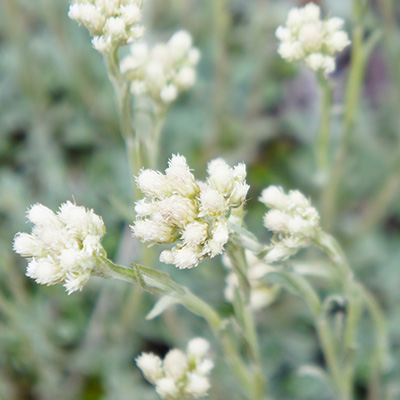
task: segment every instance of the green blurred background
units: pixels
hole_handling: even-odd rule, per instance
[[[240,399],[235,383],[206,324],[181,308],[171,309],[153,322],[144,320],[155,299],[134,290],[125,283],[92,279],[83,292],[68,296],[61,286],[40,287],[24,276],[26,262],[11,251],[14,233],[31,229],[25,222],[25,208],[38,201],[54,209],[73,196],[78,204],[93,208],[104,218],[108,233],[103,242],[110,257],[121,263],[134,262],[136,247],[127,227],[133,216],[131,182],[112,89],[101,55],[91,48],[89,33],[67,17],[68,0],[0,0],[0,400],[95,400],[154,400],[158,397],[135,366],[134,359],[143,350],[163,355],[170,347],[184,347],[189,339],[200,334],[212,341],[216,368],[212,375],[211,399]],[[171,152],[184,154],[199,178],[204,177],[207,160],[221,156],[231,163],[246,161],[251,189],[247,206],[247,224],[260,238],[268,239],[259,221],[265,209],[256,201],[262,189],[271,183],[302,190],[318,206],[321,187],[315,172],[313,146],[318,125],[319,93],[314,75],[300,65],[290,65],[278,57],[274,30],[284,21],[289,7],[305,3],[279,0],[145,0],[146,37],[151,41],[166,40],[176,29],[189,29],[202,55],[195,87],[181,96],[169,112],[163,135],[159,169],[164,169]],[[398,0],[372,0],[364,22],[365,36],[380,30],[381,40],[368,63],[358,115],[334,223],[328,229],[340,239],[361,281],[376,295],[388,318],[392,357],[383,379],[388,399],[400,399],[400,212],[399,201],[400,159],[400,6]],[[308,364],[324,365],[308,309],[293,296],[282,293],[273,305],[257,314],[265,369],[275,399],[331,400],[331,395],[315,377],[299,373],[299,368]],[[173,266],[161,267],[200,296],[204,296],[226,315],[232,311],[223,298],[225,271],[219,259],[206,261],[192,271],[176,271]],[[357,367],[357,399],[366,399],[369,354],[373,345],[370,320],[365,317],[359,331]],[[344,87],[351,58],[349,49],[339,56],[337,70],[331,78],[336,84],[333,126],[333,141],[338,141]],[[345,18],[348,31],[352,28],[351,0],[328,0],[320,3],[324,12]],[[312,251],[300,253],[297,260],[317,263],[321,261]],[[314,280],[322,292],[335,291],[322,279]],[[384,193],[373,204],[369,201],[377,193]]]

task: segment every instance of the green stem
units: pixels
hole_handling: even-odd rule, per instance
[[[365,71],[366,59],[363,55],[363,38],[364,32],[361,26],[357,26],[353,29],[352,38],[352,42],[351,65],[348,80],[345,103],[345,111],[343,123],[343,128],[339,145],[330,173],[330,177],[322,193],[322,210],[323,220],[328,228],[331,225],[336,212],[336,204],[338,191],[344,171],[344,163],[349,150],[350,143],[353,136],[352,134],[357,113],[361,87]]]
[[[253,310],[250,302],[251,288],[247,276],[248,267],[244,248],[235,246],[230,242],[226,251],[232,264],[232,268],[237,277],[239,284],[239,288],[236,292],[233,304],[236,318],[238,322],[245,340],[248,346],[249,356],[252,363],[252,372],[251,399],[257,400],[261,400],[264,394],[266,384],[262,370],[262,362]]]
[[[139,265],[135,265],[131,268],[115,264],[109,259],[103,257],[98,259],[99,263],[93,275],[106,278],[121,280],[135,285],[152,294],[160,294],[176,297],[184,307],[195,314],[205,319],[220,342],[224,353],[227,360],[246,393],[250,393],[255,390],[253,387],[254,383],[246,368],[239,351],[234,333],[232,327],[228,321],[222,320],[218,314],[211,306],[195,295],[186,288],[182,287],[172,280],[168,274]],[[248,400],[258,400],[262,397],[249,396]]]
[[[321,116],[320,125],[317,137],[316,148],[316,160],[319,173],[324,177],[328,170],[329,162],[330,140],[330,130],[331,120],[332,104],[333,86],[324,75],[318,73],[318,80],[321,93]]]
[[[157,168],[157,163],[159,155],[160,140],[161,136],[162,129],[164,125],[168,109],[165,105],[157,104],[156,107],[156,111],[153,118],[153,130],[151,140],[148,141],[148,148],[149,156],[150,168]]]

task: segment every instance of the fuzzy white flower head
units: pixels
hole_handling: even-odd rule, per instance
[[[163,376],[162,360],[157,356],[152,353],[143,353],[135,360],[137,365],[141,370],[147,380],[154,384],[155,382]]]
[[[164,250],[160,256],[160,261],[168,264],[172,264],[181,269],[195,268],[205,257],[213,257],[223,253],[225,245],[229,239],[228,218],[232,213],[231,211],[240,207],[244,204],[247,192],[249,188],[245,181],[246,169],[244,164],[239,164],[233,168],[224,161],[220,159],[210,162],[208,168],[210,175],[206,182],[196,181],[184,157],[180,155],[173,155],[164,174],[151,170],[142,170],[136,180],[140,189],[148,196],[136,203],[137,218],[131,231],[143,242],[160,243],[179,242],[170,250]],[[228,184],[221,178],[228,175],[230,180]]]
[[[206,396],[210,387],[208,376],[214,366],[212,360],[206,358],[209,348],[209,344],[204,338],[195,338],[189,342],[186,354],[179,349],[173,349],[168,352],[163,361],[158,357],[150,353],[142,353],[136,360],[137,365],[142,371],[146,379],[154,385],[157,392],[164,400],[189,399],[194,399]]]
[[[185,390],[189,395],[194,396],[198,398],[201,397],[206,396],[208,391],[210,388],[210,384],[208,379],[204,376],[195,373],[192,373],[188,374],[188,382],[186,387]]]
[[[135,0],[118,1],[110,0],[73,0],[69,10],[68,16],[72,19],[85,26],[89,31],[93,37],[92,42],[94,48],[103,53],[107,53],[120,46],[125,45],[141,37],[143,33],[143,28],[140,24],[142,13],[142,2]]]
[[[293,8],[289,11],[285,26],[279,26],[276,31],[276,36],[280,42],[278,53],[285,59],[290,62],[295,61],[305,60],[308,67],[315,71],[322,71],[325,75],[334,71],[335,67],[335,54],[345,49],[350,43],[347,33],[342,30],[344,21],[336,17],[320,19],[320,7],[313,3],[308,3],[305,7],[299,8]]]
[[[210,348],[210,345],[208,341],[203,338],[199,337],[192,339],[188,344],[187,349],[187,353],[189,358],[194,358],[195,360],[202,359],[206,356]]]
[[[313,207],[308,199],[300,191],[292,190],[286,195],[282,189],[273,186],[264,190],[259,200],[271,209],[264,216],[264,226],[275,234],[272,241],[272,245],[266,257],[266,262],[274,262],[286,259],[297,252],[302,247],[306,247],[314,240],[320,229],[319,216],[317,210]]]
[[[131,53],[122,62],[122,70],[126,77],[137,85],[138,81],[143,83],[144,90],[139,92],[131,86],[131,91],[135,94],[146,95],[157,103],[168,105],[176,99],[181,92],[194,85],[196,78],[196,72],[195,67],[198,63],[200,59],[200,51],[192,46],[192,39],[189,33],[185,31],[179,31],[173,35],[167,43],[158,43],[146,52],[146,57],[135,55],[138,44],[131,45]]]
[[[35,224],[31,234],[19,233],[14,238],[14,250],[21,255],[29,260],[26,274],[40,284],[52,285],[63,282],[68,294],[83,288],[99,261],[97,257],[104,256],[105,252],[101,244],[101,240],[105,233],[105,228],[102,219],[91,210],[77,206],[70,202],[62,204],[57,214],[41,204],[35,204],[27,212],[28,219]]]

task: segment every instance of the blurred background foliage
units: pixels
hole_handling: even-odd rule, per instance
[[[38,201],[55,210],[61,202],[72,198],[103,216],[108,230],[104,243],[110,257],[125,265],[135,260],[137,248],[127,228],[134,214],[129,173],[112,90],[101,55],[91,48],[88,32],[67,18],[68,0],[0,0],[0,380],[0,400],[157,399],[157,395],[143,379],[133,360],[143,350],[163,355],[171,346],[184,347],[189,339],[200,334],[213,340],[203,321],[176,307],[152,322],[144,319],[155,300],[120,282],[93,279],[84,291],[68,297],[61,286],[41,287],[24,277],[25,262],[11,251],[14,233],[31,229],[25,224],[25,209]],[[318,206],[321,186],[315,172],[313,146],[318,125],[319,93],[314,75],[303,67],[288,64],[277,55],[274,31],[284,20],[289,7],[306,3],[282,0],[146,0],[145,9],[146,36],[152,41],[166,40],[175,29],[189,29],[202,53],[196,86],[181,97],[169,113],[163,135],[159,167],[163,170],[171,153],[183,153],[199,177],[204,176],[207,161],[220,155],[232,163],[246,161],[250,186],[247,221],[249,228],[266,241],[267,235],[259,222],[265,209],[256,201],[262,189],[271,183],[302,190]],[[400,399],[400,107],[400,5],[397,0],[371,0],[364,27],[366,37],[379,30],[381,38],[368,63],[360,103],[336,213],[329,230],[341,240],[361,281],[376,295],[388,318],[392,359],[383,380],[386,386],[386,399]],[[281,294],[274,304],[257,314],[265,369],[275,399],[329,400],[333,398],[317,380],[298,371],[304,364],[324,365],[308,309],[291,294]],[[232,311],[223,298],[225,271],[219,259],[203,262],[197,269],[177,272],[173,267],[161,267],[227,315]],[[365,399],[368,358],[373,348],[370,323],[366,317],[358,333],[357,399]],[[338,141],[344,87],[351,58],[349,49],[339,56],[337,72],[330,78],[336,83],[332,139]],[[219,359],[212,377],[211,399],[239,399],[233,379],[223,360]],[[327,0],[320,3],[324,12],[345,18],[349,32],[352,25],[351,0]],[[322,279],[315,279],[321,291],[335,291]],[[309,251],[307,258],[323,269],[320,257]],[[296,260],[306,260],[306,253],[301,253]],[[340,307],[331,313],[344,312]],[[220,353],[214,347],[215,359]]]

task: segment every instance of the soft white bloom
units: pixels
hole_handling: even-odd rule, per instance
[[[26,274],[40,284],[52,285],[63,282],[68,294],[83,288],[99,261],[98,256],[104,256],[105,252],[101,244],[101,240],[105,233],[104,221],[91,210],[79,207],[69,201],[61,205],[57,214],[41,204],[35,204],[27,212],[28,219],[35,224],[31,234],[19,233],[15,236],[13,247],[16,252],[29,260]]]
[[[146,95],[157,102],[169,104],[176,99],[181,92],[194,85],[196,78],[196,72],[195,67],[198,63],[200,59],[200,51],[192,46],[192,39],[189,33],[185,31],[179,31],[173,35],[167,43],[159,43],[155,45],[151,49],[145,44],[137,42],[131,46],[131,53],[122,60],[121,65],[121,70],[131,82],[131,91],[135,94]],[[137,90],[138,82],[142,82],[141,91]]]
[[[276,31],[276,36],[280,42],[278,49],[278,53],[285,59],[290,62],[295,61],[305,60],[308,67],[315,71],[321,71],[325,74],[333,72],[335,68],[335,57],[336,53],[342,51],[351,43],[346,32],[342,30],[344,23],[342,19],[336,17],[321,19],[319,6],[313,3],[309,3],[301,8],[293,8],[289,11],[285,26],[279,26]]]
[[[103,53],[107,53],[120,46],[125,45],[141,37],[144,29],[140,24],[142,13],[142,1],[132,0],[119,1],[109,0],[73,0],[70,6],[68,16],[79,23],[85,25],[93,37],[92,42],[94,48]]]
[[[209,350],[210,346],[209,342],[203,338],[199,337],[192,339],[188,344],[187,349],[187,353],[189,358],[199,359],[203,359],[205,357]]]
[[[176,399],[179,394],[179,390],[174,379],[170,378],[166,377],[168,378],[163,378],[159,379],[156,383],[156,391],[163,399],[170,400]]]
[[[132,227],[132,231],[137,238],[144,242],[151,242],[161,244],[170,243],[175,240],[175,233],[173,227],[165,223],[159,221],[155,221],[147,219],[141,219],[136,221],[135,225]]]
[[[214,366],[212,361],[206,357],[209,349],[209,344],[205,339],[199,338],[195,338],[189,342],[186,354],[179,349],[173,349],[168,352],[163,361],[158,357],[150,353],[142,353],[136,360],[137,365],[142,371],[146,379],[154,385],[157,393],[165,400],[192,399],[197,399],[208,395],[208,391],[210,387],[208,376]]]
[[[281,187],[271,185],[262,191],[261,195],[259,199],[265,205],[270,208],[283,209],[287,209],[288,200],[287,196]]]
[[[157,171],[146,169],[140,171],[136,179],[138,187],[145,195],[149,196],[153,196],[157,198],[163,198],[173,193],[169,181],[166,176]]]
[[[266,262],[274,262],[287,259],[298,251],[302,247],[308,246],[316,237],[320,229],[320,218],[317,210],[313,207],[308,199],[300,191],[292,190],[286,195],[280,187],[271,186],[263,191],[260,201],[266,205],[271,209],[264,215],[264,223],[265,227],[274,233],[271,247],[265,258]]]
[[[167,104],[172,102],[176,99],[178,95],[178,91],[177,87],[173,84],[169,84],[163,88],[160,93],[160,97],[163,101],[163,102],[167,103]]]
[[[160,255],[160,261],[168,264],[172,264],[181,269],[193,268],[206,257],[214,257],[222,253],[229,238],[228,219],[235,208],[241,207],[244,203],[249,186],[245,183],[246,173],[245,164],[239,164],[232,169],[225,161],[220,159],[210,162],[208,166],[209,177],[206,182],[196,181],[184,157],[180,155],[173,155],[164,174],[150,170],[142,170],[136,180],[140,189],[148,196],[136,203],[137,218],[132,228],[133,233],[143,242],[158,243],[168,243],[177,242],[173,249],[163,251]],[[224,178],[229,177],[229,182],[225,182]]]
[[[191,373],[189,374],[188,375],[188,382],[186,387],[185,390],[187,393],[196,397],[201,397],[206,396],[208,391],[210,388],[210,384],[207,378],[201,375],[195,373]]]
[[[168,352],[164,359],[163,364],[164,370],[166,375],[173,378],[173,379],[178,380],[185,374],[188,368],[188,361],[186,355],[182,351],[177,349],[173,349]]]

